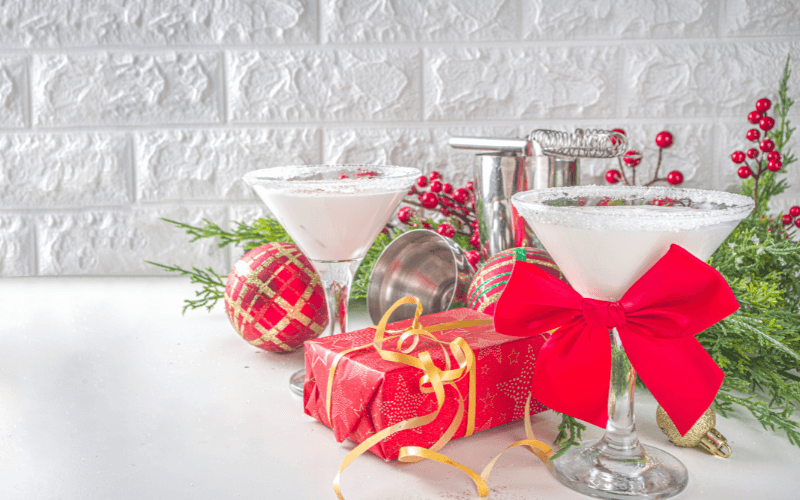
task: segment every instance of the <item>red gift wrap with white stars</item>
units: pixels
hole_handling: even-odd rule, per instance
[[[372,348],[358,350],[345,354],[336,365],[331,392],[331,417],[329,422],[326,409],[327,385],[332,367],[338,354],[349,349],[370,344],[376,335],[374,327],[305,342],[306,383],[304,389],[304,411],[332,429],[338,443],[348,439],[360,443],[381,430],[405,420],[433,412],[437,407],[435,393],[421,393],[419,383],[421,372],[414,367],[385,360]],[[495,332],[492,324],[439,331],[434,334],[438,340],[447,343],[459,337],[463,338],[475,354],[476,389],[475,394],[475,433],[522,418],[531,383],[536,356],[547,336],[511,337]],[[458,409],[459,393],[465,397],[469,390],[469,377],[464,377],[452,386],[445,386],[446,401],[437,418],[427,425],[394,433],[369,450],[385,460],[396,459],[402,446],[430,447],[439,439],[453,420]],[[488,315],[466,308],[462,308],[419,317],[423,327],[464,320],[491,319]],[[449,355],[451,366],[457,366],[456,360],[442,344],[421,337],[411,356],[427,350],[438,368],[447,369],[445,357]],[[387,333],[400,331],[411,325],[412,319],[389,324],[386,328]],[[464,417],[453,438],[463,437],[466,433],[467,417]],[[537,400],[531,399],[531,415],[546,410]]]

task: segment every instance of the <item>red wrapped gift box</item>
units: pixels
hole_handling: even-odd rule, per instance
[[[368,328],[305,342],[306,380],[304,390],[304,408],[306,413],[333,429],[336,440],[340,442],[347,438],[360,443],[381,430],[405,420],[433,412],[437,407],[435,394],[420,391],[421,371],[411,366],[383,359],[372,346],[345,354],[335,367],[331,395],[331,420],[326,411],[327,386],[331,369],[338,354],[349,349],[372,344],[376,328]],[[459,337],[463,338],[475,354],[475,433],[522,418],[526,401],[529,394],[536,355],[546,340],[545,336],[513,337],[496,333],[491,324],[444,330],[433,334],[438,340],[447,343]],[[402,446],[429,447],[439,439],[453,420],[459,408],[459,394],[466,400],[469,390],[469,377],[464,377],[452,386],[445,386],[446,401],[437,418],[427,425],[394,433],[369,450],[386,460],[396,459]],[[456,321],[490,319],[487,315],[464,308],[419,317],[423,328]],[[447,369],[445,357],[450,357],[451,367],[458,365],[444,345],[420,336],[420,341],[411,356],[428,350],[437,368]],[[412,319],[387,325],[387,335],[410,327]],[[452,438],[462,437],[466,434],[467,419],[465,415]],[[536,401],[531,400],[531,415],[547,409]]]

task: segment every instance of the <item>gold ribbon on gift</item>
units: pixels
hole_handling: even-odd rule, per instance
[[[438,340],[432,332],[492,324],[491,319],[457,321],[439,324],[423,328],[419,321],[422,310],[421,302],[415,297],[404,297],[393,304],[375,327],[376,333],[372,343],[348,349],[340,353],[334,358],[329,374],[326,395],[326,411],[329,423],[331,423],[331,403],[333,382],[337,366],[343,357],[352,352],[373,347],[382,359],[409,365],[422,371],[419,381],[421,393],[435,393],[438,407],[431,413],[401,421],[378,432],[364,441],[346,455],[333,481],[334,490],[340,500],[344,500],[340,486],[340,474],[357,458],[384,439],[398,432],[427,425],[436,419],[445,402],[445,385],[450,385],[457,393],[458,410],[453,420],[439,439],[429,448],[410,446],[401,448],[398,459],[403,462],[416,462],[429,459],[458,468],[467,474],[475,483],[480,497],[484,498],[489,494],[487,480],[492,468],[502,453],[493,458],[480,475],[438,452],[444,446],[450,441],[462,422],[465,408],[464,398],[455,383],[464,377],[469,377],[469,386],[467,398],[467,424],[465,436],[474,434],[476,389],[476,359],[474,353],[464,339],[459,337],[448,343]],[[419,343],[420,337],[426,337],[449,348],[458,366],[452,370],[449,355],[445,356],[446,365],[444,370],[437,367],[428,351],[424,351],[415,356],[410,355]],[[507,449],[522,445],[526,446],[545,463],[552,454],[552,449],[544,443],[535,439],[529,419],[529,396],[525,409],[525,425],[527,439],[511,444]],[[387,336],[386,326],[392,313],[403,304],[416,304],[415,317],[410,327]],[[397,339],[397,352],[383,348],[384,342]],[[402,347],[408,340],[412,340],[408,347]]]

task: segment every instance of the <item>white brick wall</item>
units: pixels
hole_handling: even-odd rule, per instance
[[[181,232],[157,220],[161,216],[199,224],[203,216],[224,225],[230,220],[249,220],[265,211],[239,178],[245,171],[277,163],[373,162],[411,165],[443,172],[447,179],[461,184],[470,178],[472,154],[445,146],[450,134],[523,135],[535,128],[624,127],[634,146],[646,154],[642,169],[652,168],[657,153],[652,139],[662,128],[674,132],[675,144],[666,154],[662,168],[683,170],[687,186],[731,190],[739,186],[729,152],[745,147],[746,115],[760,96],[773,97],[786,53],[793,53],[795,124],[800,121],[800,4],[795,0],[671,0],[419,0],[350,1],[322,0],[105,0],[17,0],[0,5],[0,276],[87,274],[161,274],[143,260],[211,267],[226,273],[239,251],[218,251],[212,242],[189,244]],[[789,174],[793,189],[773,205],[778,211],[800,202],[800,164]],[[610,163],[585,161],[582,182],[599,182]]]

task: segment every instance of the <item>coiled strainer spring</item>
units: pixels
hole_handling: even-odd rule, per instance
[[[618,156],[624,153],[627,147],[627,141],[625,135],[615,131],[583,129],[577,129],[572,133],[540,129],[530,133],[527,140],[531,143],[538,143],[546,154],[553,154],[570,157],[593,158],[609,158]]]

